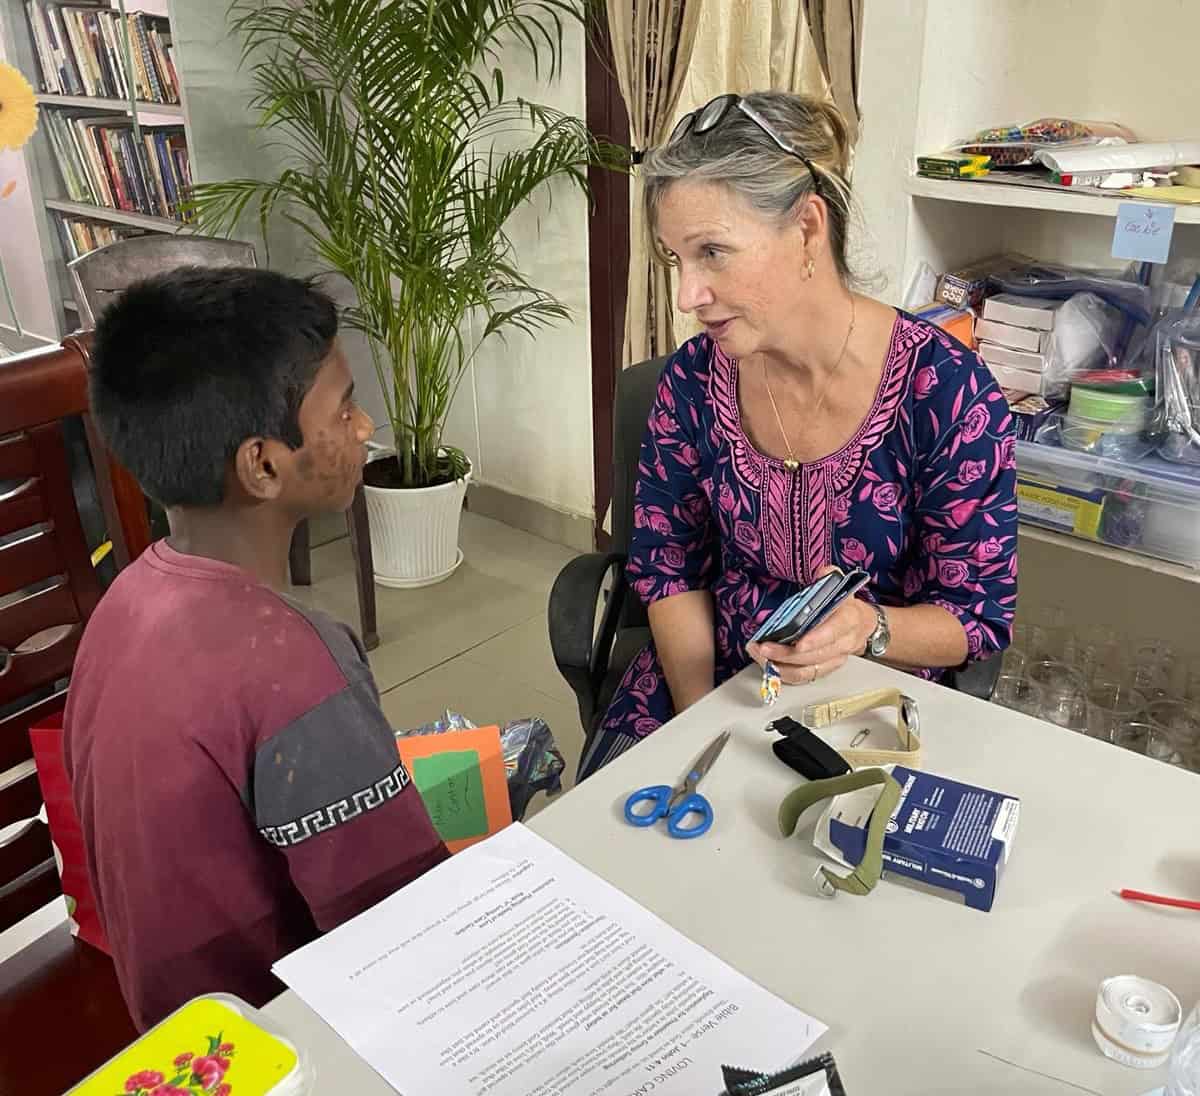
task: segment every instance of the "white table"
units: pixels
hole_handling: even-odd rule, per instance
[[[829,1024],[823,1044],[835,1052],[850,1096],[1138,1095],[1162,1083],[1162,1072],[1144,1074],[1106,1061],[1093,1044],[1089,1027],[1098,985],[1105,976],[1132,972],[1168,984],[1188,1008],[1200,998],[1200,917],[1194,913],[1126,903],[1112,894],[1123,885],[1167,894],[1200,894],[1200,777],[859,660],[815,687],[786,690],[776,713],[864,689],[897,684],[920,701],[926,769],[1020,797],[1023,809],[1013,851],[992,912],[970,911],[953,898],[885,878],[868,897],[817,898],[811,879],[820,859],[811,846],[811,819],[803,819],[801,834],[784,841],[775,825],[778,802],[800,780],[772,755],[753,671],[742,675],[538,815],[530,827],[768,989]],[[625,825],[620,813],[625,795],[637,785],[677,779],[716,731],[726,726],[736,733],[703,786],[717,817],[711,834],[687,843]],[[266,1009],[313,1051],[320,1093],[384,1094],[392,1091],[294,995],[288,992]]]

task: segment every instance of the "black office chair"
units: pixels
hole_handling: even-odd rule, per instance
[[[645,606],[629,586],[624,573],[633,529],[633,508],[640,450],[666,356],[629,367],[618,376],[614,410],[614,470],[611,511],[613,552],[588,554],[575,558],[562,569],[550,594],[548,620],[552,652],[559,670],[576,695],[585,736],[584,755],[603,716],[630,663],[651,638]],[[981,699],[990,699],[1003,661],[995,656],[947,675],[945,685]],[[596,616],[606,580],[612,574],[598,626]]]

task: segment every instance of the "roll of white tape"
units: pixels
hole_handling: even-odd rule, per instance
[[[1093,1033],[1098,1046],[1106,1056],[1133,1068],[1152,1069],[1164,1064],[1180,1025],[1182,1013],[1179,1001],[1169,989],[1151,981],[1134,976],[1116,976],[1103,982],[1097,995]]]

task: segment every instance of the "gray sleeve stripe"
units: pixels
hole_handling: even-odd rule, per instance
[[[403,763],[398,763],[395,769],[372,785],[282,825],[262,827],[259,831],[267,841],[281,849],[291,848],[383,805],[400,794],[410,782],[410,777]]]

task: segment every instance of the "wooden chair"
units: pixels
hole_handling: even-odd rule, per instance
[[[68,263],[75,286],[81,322],[90,329],[108,304],[129,285],[151,275],[187,265],[207,267],[256,266],[255,247],[244,242],[189,235],[148,235],[115,242]],[[346,519],[355,566],[362,639],[368,651],[379,645],[373,566],[365,494],[360,484]],[[310,531],[307,523],[301,523],[293,539],[290,554],[290,571],[294,585],[311,585]]]
[[[132,477],[112,460],[99,442],[89,414],[84,349],[78,341],[0,361],[0,829],[34,817],[42,804],[27,729],[61,708],[81,632],[101,593],[91,562],[73,492],[62,419],[80,415],[87,432],[100,500],[118,566],[127,564],[149,545],[150,534],[143,495]],[[0,1091],[34,1095],[62,1092],[135,1036],[108,956],[74,940],[63,925],[0,966]],[[62,893],[47,830],[40,821],[27,821],[0,849],[0,930],[10,926]]]

